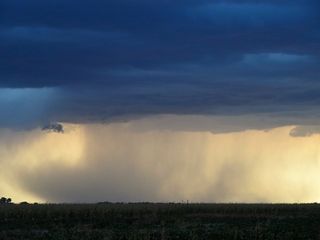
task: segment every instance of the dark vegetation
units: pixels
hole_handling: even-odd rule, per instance
[[[316,204],[206,204],[153,204],[149,203],[121,204],[101,203],[103,204],[0,204],[0,240],[14,239],[33,240],[60,240],[64,239],[73,240],[89,239],[96,240],[120,239],[125,240],[156,239],[204,239],[221,239],[232,240],[243,239],[247,240],[254,239],[302,240],[315,239],[320,239],[320,205]]]
[[[10,204],[12,200],[10,199],[12,198],[8,198],[2,197],[0,199],[0,204]]]

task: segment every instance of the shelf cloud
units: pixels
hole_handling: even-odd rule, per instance
[[[318,1],[209,1],[205,0],[171,1],[89,1],[62,1],[48,2],[30,1],[22,3],[14,0],[1,2],[0,46],[2,58],[0,60],[0,89],[32,89],[53,88],[57,91],[50,98],[57,100],[41,118],[27,124],[31,126],[40,126],[48,122],[99,122],[130,119],[134,117],[158,114],[195,114],[206,115],[276,113],[285,117],[289,115],[303,115],[307,112],[316,111],[319,101],[319,53],[318,49],[319,35],[319,22]],[[32,105],[29,98],[39,101],[36,97],[29,94],[23,98],[24,106]],[[0,125],[7,127],[9,117],[3,116]],[[5,112],[8,106],[0,103],[0,110]],[[14,116],[19,115],[22,120],[20,111],[14,111]]]

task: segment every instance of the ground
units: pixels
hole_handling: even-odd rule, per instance
[[[267,239],[290,240],[299,239],[303,240],[314,239],[320,239],[320,204],[192,204],[136,203],[132,204],[116,203],[102,203],[98,204],[6,204],[0,205],[0,240],[14,240],[18,239],[29,240],[47,240],[64,239],[73,240],[90,239],[94,240],[121,239],[131,240],[146,239],[195,239],[224,239],[229,240],[243,239],[247,240],[254,239]]]

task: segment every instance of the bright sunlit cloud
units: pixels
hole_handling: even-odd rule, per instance
[[[143,119],[125,123],[78,125],[65,124],[65,133],[50,133],[37,130],[22,132],[0,130],[0,154],[1,176],[0,191],[18,201],[26,200],[31,201],[85,202],[108,201],[179,201],[183,200],[209,202],[307,202],[320,200],[319,180],[320,156],[320,136],[316,134],[308,137],[293,137],[289,134],[295,126],[280,127],[266,131],[262,130],[251,130],[236,132],[215,134],[207,131],[181,131],[158,129],[145,131],[136,127],[140,124],[147,123],[151,119]]]

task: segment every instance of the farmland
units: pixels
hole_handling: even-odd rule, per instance
[[[27,240],[84,239],[106,240],[111,239],[160,239],[224,239],[228,240],[245,239],[272,239],[287,240],[299,239],[303,240],[314,239],[320,239],[320,204],[204,204],[136,203],[101,203],[99,204],[6,204],[0,205],[0,240],[7,240],[23,239]]]

